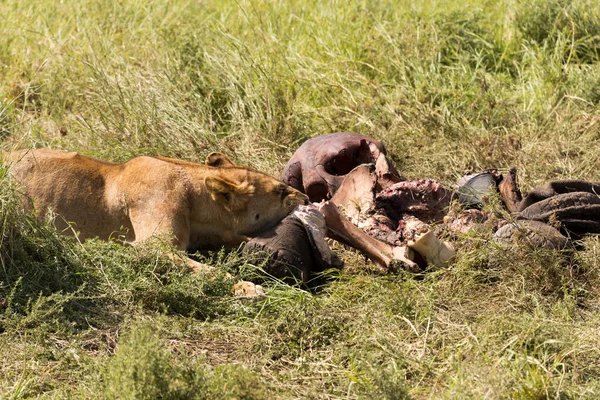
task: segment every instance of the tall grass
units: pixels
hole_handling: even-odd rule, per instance
[[[199,161],[212,151],[223,151],[234,160],[276,175],[301,142],[317,134],[353,130],[382,140],[399,170],[406,176],[435,178],[450,184],[466,172],[517,166],[525,190],[559,177],[599,180],[600,6],[591,0],[490,0],[287,1],[143,0],[95,1],[6,0],[0,3],[0,136],[4,148],[55,146],[118,162],[139,154],[157,154]],[[364,257],[338,247],[349,268],[310,292],[262,277],[270,295],[263,301],[248,303],[231,298],[228,282],[210,282],[190,275],[161,255],[161,245],[124,247],[109,243],[66,240],[46,224],[21,213],[10,181],[0,178],[1,229],[0,312],[0,397],[108,398],[597,398],[600,391],[600,365],[598,361],[598,239],[584,239],[584,249],[569,257],[519,246],[501,249],[490,244],[490,225],[458,239],[459,256],[448,269],[415,275],[374,276],[363,272]],[[236,254],[215,254],[209,262],[247,277],[261,272]]]

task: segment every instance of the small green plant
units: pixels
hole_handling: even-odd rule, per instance
[[[205,379],[201,370],[197,370],[192,373],[173,361],[173,357],[158,336],[148,324],[139,323],[131,325],[129,333],[121,339],[115,356],[109,362],[103,375],[103,396],[108,399],[170,399],[193,398],[202,398],[205,391]]]
[[[268,395],[263,383],[243,367],[234,365],[223,365],[213,368],[206,364],[204,359],[193,362],[184,355],[180,359],[172,354],[158,334],[148,322],[138,322],[129,326],[129,332],[121,339],[115,355],[109,362],[102,376],[102,397],[109,399],[260,399]]]

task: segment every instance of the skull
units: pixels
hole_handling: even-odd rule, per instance
[[[381,189],[403,180],[386,156],[386,150],[381,142],[363,135],[347,132],[339,132],[312,138],[303,143],[284,168],[281,179],[287,184],[307,194],[311,202],[317,202],[331,198],[340,186],[349,172],[359,165],[373,163],[375,167]]]

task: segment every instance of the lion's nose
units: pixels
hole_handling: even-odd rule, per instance
[[[295,190],[293,192],[293,197],[297,205],[308,205],[310,202],[310,198],[305,194],[299,191]]]

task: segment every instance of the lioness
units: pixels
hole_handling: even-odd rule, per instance
[[[103,239],[117,239],[129,242],[140,242],[156,235],[168,235],[178,249],[192,251],[203,245],[238,244],[250,237],[278,223],[298,205],[308,202],[305,195],[270,176],[252,169],[235,165],[221,153],[210,153],[204,165],[160,157],[139,156],[124,163],[109,163],[75,153],[55,150],[40,149],[7,153],[3,155],[3,161],[9,168],[9,174],[22,184],[26,209],[33,209],[41,219],[51,209],[57,216],[54,221],[56,227],[66,233],[78,232],[80,240],[96,237]],[[236,293],[250,296],[261,295],[263,289],[248,282],[239,282],[235,287]],[[185,262],[196,271],[212,268],[189,259]]]

